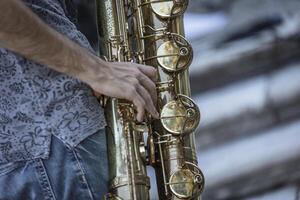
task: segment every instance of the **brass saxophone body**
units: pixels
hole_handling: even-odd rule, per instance
[[[188,0],[97,0],[98,27],[100,46],[100,55],[110,62],[135,62],[155,67],[158,73],[157,92],[158,98],[157,109],[160,114],[160,119],[155,120],[148,116],[144,123],[136,123],[135,110],[131,102],[114,98],[107,98],[105,104],[105,112],[108,125],[107,132],[108,153],[110,170],[109,192],[104,199],[145,200],[152,199],[149,194],[150,186],[150,180],[147,174],[146,166],[151,165],[155,170],[159,199],[166,200],[199,199],[204,186],[204,177],[198,166],[195,148],[195,136],[194,132],[200,122],[200,112],[197,106],[190,98],[190,89],[188,73],[188,68],[192,60],[193,54],[191,46],[184,37],[183,22],[183,16],[188,4]]]

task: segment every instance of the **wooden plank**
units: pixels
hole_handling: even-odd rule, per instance
[[[296,185],[291,185],[293,186],[288,186],[281,188],[265,192],[264,194],[256,195],[255,195],[251,197],[243,199],[245,200],[298,200],[297,196],[297,192],[298,188]]]
[[[278,186],[295,182],[300,180],[300,142],[299,138],[300,120],[277,127],[252,137],[237,141],[233,141],[210,150],[204,151],[198,153],[198,158],[200,166],[203,170],[206,177],[206,188],[203,200],[226,200],[239,199],[243,197],[247,197],[251,194],[255,194]]]
[[[255,134],[260,131],[287,121],[300,117],[300,93],[299,86],[300,62],[274,72],[268,75],[262,75],[246,81],[236,83],[217,90],[194,96],[193,98],[199,106],[202,114],[200,125],[196,133],[197,147],[201,150],[208,148],[213,148],[217,145],[233,139],[244,137]]]
[[[300,30],[299,20],[292,20],[289,22],[284,24],[273,31],[266,31],[265,34],[261,33],[260,36],[254,36],[221,45],[218,43],[226,38],[234,28],[238,30],[242,27],[233,27],[226,32],[226,30],[216,34],[200,40],[192,42],[195,54],[193,62],[190,68],[190,75],[192,92],[197,93],[221,86],[228,83],[249,77],[281,67],[287,63],[294,59],[299,59],[300,53],[300,44],[297,36]]]
[[[189,3],[189,7],[188,11],[191,12],[215,12],[215,11],[227,9],[232,3],[236,1],[237,0],[190,0]]]

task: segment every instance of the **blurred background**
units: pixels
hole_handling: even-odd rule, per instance
[[[196,135],[199,165],[203,169],[206,179],[206,187],[202,200],[300,200],[300,15],[300,0],[190,0],[190,5],[185,17],[186,36],[190,41],[194,49],[194,60],[190,70],[190,74],[193,97],[201,109],[202,119]],[[95,23],[93,19],[93,1],[78,1],[79,11],[79,26],[96,48],[97,39],[95,30],[91,24]]]

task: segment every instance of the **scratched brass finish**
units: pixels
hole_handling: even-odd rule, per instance
[[[145,126],[137,125],[135,121],[135,113],[132,104],[123,100],[112,98],[108,98],[104,106],[107,124],[107,128],[106,132],[107,136],[109,167],[110,168],[109,173],[110,180],[109,187],[109,192],[103,199],[116,200],[149,200],[149,195],[150,182],[146,172],[146,165],[141,153],[141,144],[144,144],[143,134],[146,130]],[[102,0],[97,2],[98,27],[100,43],[100,54],[108,61],[114,62],[129,61],[131,60],[128,47],[129,47],[127,35],[126,19],[123,1]]]
[[[172,40],[167,41],[163,43],[158,47],[157,52],[157,60],[159,65],[168,72],[177,72],[181,71],[185,69],[190,65],[192,58],[192,49],[188,42],[183,38],[180,37],[176,35],[172,35]]]
[[[152,122],[152,131],[156,152],[156,160],[159,161],[155,163],[156,177],[158,186],[159,198],[165,200],[169,200],[191,199],[195,200],[200,199],[200,195],[204,187],[204,177],[197,165],[197,159],[195,149],[195,136],[194,131],[198,125],[200,118],[200,113],[198,107],[190,98],[190,91],[188,69],[191,63],[193,56],[193,51],[190,44],[184,37],[182,16],[187,7],[188,1],[184,0],[136,0],[140,6],[139,10],[141,14],[142,41],[147,49],[144,53],[144,58],[145,64],[156,67],[159,75],[159,80],[157,84],[159,100],[158,107],[160,114],[160,120]]]
[[[178,1],[176,2],[172,0],[162,1],[156,1],[152,0],[154,1],[149,1],[147,2],[151,2],[151,7],[154,13],[158,16],[162,18],[168,18],[180,15],[181,14],[183,14],[186,9],[187,5],[187,1]]]
[[[195,171],[188,169],[184,168],[176,171],[172,174],[169,181],[170,184],[170,188],[173,194],[180,199],[189,199],[192,197],[197,198],[198,194],[202,192],[203,188],[202,180],[203,176],[202,172],[199,170],[200,171]],[[194,164],[190,163],[187,162],[187,166],[194,166]]]
[[[169,102],[165,105],[163,107],[161,111],[161,122],[164,128],[171,133],[177,135],[184,135],[189,134],[194,131],[197,127],[200,119],[200,114],[199,110],[197,106],[191,99],[186,96],[182,95],[178,95],[176,99]]]
[[[150,165],[155,169],[158,194],[160,200],[199,200],[204,187],[204,177],[198,165],[197,161],[194,132],[200,122],[200,110],[191,98],[188,69],[192,61],[193,53],[191,45],[184,37],[183,24],[183,15],[188,5],[188,0],[97,0],[98,25],[100,44],[100,55],[110,62],[134,62],[151,66],[157,70],[158,80],[156,84],[158,100],[157,109],[160,114],[160,119],[153,119],[148,115],[143,123],[137,123],[135,118],[136,112],[132,103],[117,98],[106,98],[105,111],[108,127],[106,132],[108,140],[108,153],[110,169],[109,173],[110,179],[109,192],[103,199],[110,200],[149,200],[158,198],[149,196],[150,183],[145,166]]]

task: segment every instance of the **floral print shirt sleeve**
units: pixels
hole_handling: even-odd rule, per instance
[[[5,49],[0,48],[0,163],[32,159],[37,158],[47,158],[49,154],[49,147],[52,134],[71,147],[75,146],[87,137],[105,126],[105,121],[103,111],[97,100],[93,95],[91,88],[83,82],[61,73],[55,71],[43,65],[41,65],[19,56]],[[71,13],[66,12],[66,3],[62,0],[22,0],[25,4],[45,22],[50,26],[68,37],[82,46],[93,51],[84,35],[78,31],[71,18]]]

